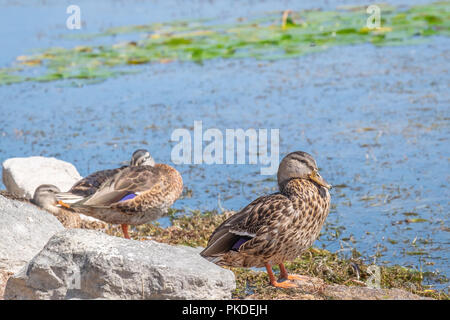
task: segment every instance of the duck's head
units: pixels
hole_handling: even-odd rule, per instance
[[[287,182],[292,179],[305,179],[310,180],[325,188],[330,189],[332,186],[325,181],[321,176],[318,171],[316,162],[313,157],[309,154],[305,152],[301,151],[297,151],[291,153],[284,157],[279,166],[277,176],[278,180],[278,184],[280,188]]]
[[[57,201],[56,194],[60,192],[59,188],[53,185],[49,184],[43,184],[45,185],[41,185],[35,190],[34,195],[32,201],[35,204],[43,208],[47,209],[54,208],[57,203]]]
[[[138,166],[145,165],[154,166],[155,162],[148,151],[144,149],[137,149],[133,154],[130,162],[130,166]]]

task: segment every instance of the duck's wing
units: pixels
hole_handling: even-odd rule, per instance
[[[106,180],[94,194],[72,205],[74,207],[84,206],[99,207],[105,207],[121,200],[126,196],[131,194],[138,195],[143,192],[151,189],[156,185],[164,182],[163,175],[160,169],[150,166],[140,166],[136,167],[128,167],[122,170],[115,175]]]
[[[240,241],[243,243],[253,239],[266,230],[272,227],[277,220],[284,214],[282,209],[291,205],[291,201],[285,196],[279,193],[261,197],[255,200],[239,212],[226,220],[212,233],[208,242],[208,246],[200,254],[205,257],[213,256],[230,251]]]
[[[68,192],[72,194],[81,196],[86,197],[91,195],[95,193],[105,181],[115,175],[119,172],[128,166],[122,166],[124,167],[113,169],[103,170],[95,172],[80,180],[74,184]]]
[[[95,172],[80,180],[74,184],[68,192],[59,192],[56,197],[59,200],[67,204],[72,204],[80,201],[94,194],[100,187],[104,183],[109,179],[127,167],[128,166],[124,166],[120,168],[103,170]]]

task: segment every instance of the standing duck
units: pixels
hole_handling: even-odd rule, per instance
[[[113,176],[124,169],[130,166],[134,166],[147,165],[153,166],[155,163],[153,159],[148,151],[144,149],[137,149],[132,155],[131,161],[129,166],[123,166],[119,168],[103,170],[95,172],[80,180],[74,184],[71,188],[66,194],[70,199],[71,195],[80,196],[86,197],[91,195],[96,192],[101,185],[109,178]],[[60,192],[60,198],[63,198],[63,194]]]
[[[252,202],[243,209],[223,222],[211,235],[206,248],[200,254],[210,261],[222,266],[243,267],[266,267],[271,284],[276,287],[286,288],[297,287],[295,283],[288,280],[297,280],[303,277],[296,275],[288,275],[283,262],[294,259],[311,246],[318,236],[328,214],[330,205],[330,195],[328,191],[331,187],[319,174],[316,162],[310,154],[300,151],[288,154],[281,162],[278,169],[277,179],[280,192],[258,198]],[[280,266],[280,275],[277,282],[271,267],[276,264]]]
[[[70,193],[62,193],[56,195],[60,205],[75,211],[98,219],[111,224],[121,224],[125,238],[130,238],[128,231],[128,225],[137,225],[144,224],[157,219],[167,214],[169,207],[180,197],[183,187],[182,177],[178,171],[169,165],[163,164],[147,165],[148,162],[137,166],[132,166],[124,168],[104,181],[92,194],[87,196]]]

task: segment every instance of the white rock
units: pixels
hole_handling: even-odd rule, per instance
[[[20,197],[32,198],[35,190],[40,184],[52,184],[56,186],[62,191],[68,191],[73,185],[76,182],[82,178],[75,167],[70,163],[54,158],[35,156],[36,157],[18,158],[12,158],[8,159],[3,162],[3,182],[9,192]]]
[[[51,214],[29,203],[8,199],[0,195],[0,269],[17,272],[33,258],[45,245],[52,236],[59,231],[64,230],[62,224]]]
[[[207,261],[198,254],[202,249],[183,246],[173,246],[152,241],[138,241],[109,236],[99,231],[80,229],[68,229],[53,236],[43,250],[30,261],[20,272],[9,278],[5,292],[5,299],[229,299],[235,287],[235,279],[233,273]]]

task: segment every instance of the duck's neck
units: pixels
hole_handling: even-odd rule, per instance
[[[313,188],[316,189],[314,188],[320,189],[321,187],[316,184],[308,179],[297,178],[293,178],[285,182],[279,186],[280,190],[280,192],[288,197],[297,197],[304,196],[307,192]]]
[[[42,208],[46,210],[55,215],[56,215],[60,214],[61,210],[62,209],[53,204],[47,203],[45,203],[41,205]]]

